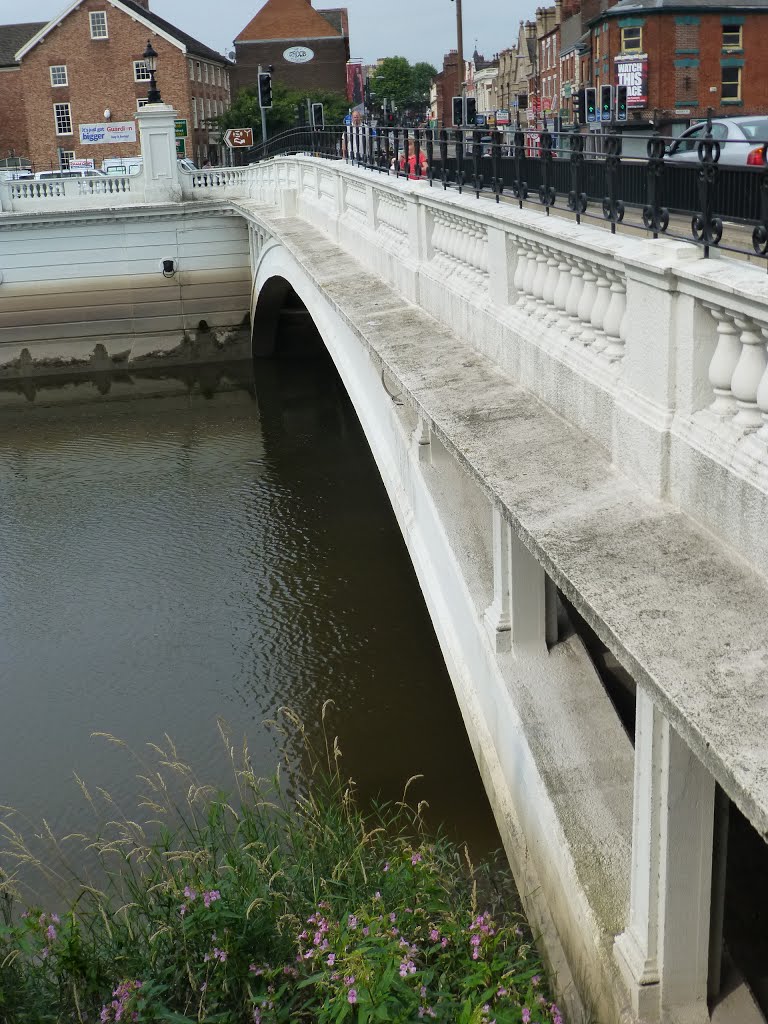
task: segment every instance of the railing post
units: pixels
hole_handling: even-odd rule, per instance
[[[606,149],[605,170],[607,181],[607,190],[608,194],[603,200],[602,208],[604,218],[610,221],[612,235],[616,230],[616,224],[623,220],[625,209],[623,201],[617,198],[616,190],[617,178],[622,152],[622,138],[614,128],[606,137]]]
[[[478,199],[483,187],[483,178],[480,168],[480,163],[482,152],[481,133],[479,130],[475,130],[472,135],[473,188]]]
[[[686,1020],[708,1022],[707,993],[714,803],[714,782],[709,772],[698,762],[641,686],[637,690],[633,824],[629,917],[625,931],[616,939],[615,954],[629,991],[635,1013],[650,1021],[681,1010]]]
[[[666,142],[657,132],[646,144],[646,150],[648,159],[647,170],[647,203],[643,210],[643,222],[647,230],[652,231],[654,239],[658,238],[659,232],[665,232],[669,223],[669,212],[667,208],[661,206],[661,187],[664,171],[664,157],[666,150]]]
[[[550,179],[552,160],[552,136],[547,127],[545,118],[544,127],[540,137],[542,169],[542,183],[539,189],[539,201],[545,208],[547,216],[549,216],[551,206],[555,205],[556,197],[555,189],[550,183]]]
[[[513,186],[513,193],[518,200],[520,209],[523,209],[523,201],[528,197],[528,189],[527,182],[523,180],[523,176],[526,157],[525,154],[525,135],[521,127],[518,119],[513,139],[515,172],[515,178]]]
[[[448,130],[444,128],[440,130],[440,138],[439,145],[440,149],[441,171],[441,178],[444,190],[447,190],[449,180],[447,163],[448,159]]]
[[[581,223],[581,215],[586,211],[588,203],[587,195],[582,188],[582,179],[584,156],[584,137],[580,134],[574,134],[570,139],[571,189],[569,193],[567,203],[568,209],[575,213],[577,225]]]
[[[693,237],[704,245],[704,256],[708,259],[710,246],[717,246],[722,236],[723,228],[722,220],[713,214],[712,197],[718,174],[718,164],[720,156],[720,143],[712,137],[712,108],[708,108],[707,119],[707,133],[698,145],[699,168],[698,173],[698,186],[700,213],[696,213],[692,219],[691,225]]]

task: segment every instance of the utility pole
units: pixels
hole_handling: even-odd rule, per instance
[[[463,29],[461,0],[455,0],[456,7],[457,27],[457,44],[459,68],[458,82],[462,89],[462,94],[464,93],[465,83],[465,72],[463,52]]]
[[[261,128],[262,130],[262,139],[264,146],[266,146],[267,140],[267,131],[266,112],[260,101]],[[261,88],[261,80],[262,66],[258,65],[258,74],[257,81],[259,84],[259,92]]]

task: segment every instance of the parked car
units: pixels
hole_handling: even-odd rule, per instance
[[[143,158],[140,156],[116,158],[107,158],[102,161],[101,168],[107,175],[132,175],[140,172],[143,165]]]
[[[768,141],[768,116],[738,117],[712,119],[712,138],[718,141],[720,148],[719,164],[725,166],[764,166],[766,162],[766,145]],[[697,163],[699,159],[698,148],[700,142],[704,139],[707,129],[706,122],[699,122],[687,129],[671,145],[667,154],[667,159],[675,163]]]
[[[56,180],[77,178],[96,177],[105,177],[104,172],[98,169],[83,169],[57,170],[50,170],[38,172],[34,176],[36,180]]]

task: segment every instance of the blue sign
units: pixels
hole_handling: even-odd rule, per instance
[[[344,118],[344,124],[347,125],[351,125],[352,123],[352,115],[348,113]]]
[[[475,125],[478,127],[482,127],[486,126],[486,122],[487,120],[486,115],[477,114],[475,117]]]

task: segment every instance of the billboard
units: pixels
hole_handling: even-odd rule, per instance
[[[135,122],[117,122],[115,123],[102,123],[80,124],[79,129],[80,143],[84,145],[97,144],[132,143],[137,142],[136,126]]]
[[[648,104],[647,85],[648,67],[648,56],[644,54],[621,55],[614,57],[615,69],[615,86],[627,86],[627,107],[631,109],[645,108]]]
[[[358,106],[364,102],[364,92],[363,69],[362,62],[356,62],[350,61],[346,65],[347,98],[351,106]]]

